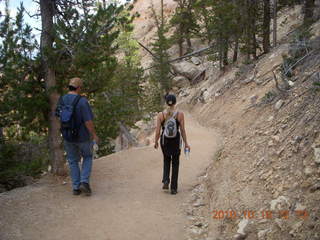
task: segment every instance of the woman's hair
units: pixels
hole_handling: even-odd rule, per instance
[[[173,115],[175,111],[176,98],[175,95],[171,94],[169,94],[165,96],[166,103],[168,106],[166,110],[166,116],[165,120],[166,120],[173,116]]]
[[[175,105],[171,105],[173,106],[168,106],[166,109],[166,115],[165,120],[166,120],[172,117],[175,111]]]

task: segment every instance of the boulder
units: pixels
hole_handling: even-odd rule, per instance
[[[280,99],[277,103],[276,103],[274,108],[276,109],[274,110],[278,110],[283,106],[284,102],[284,101]]]
[[[182,62],[181,62],[174,64],[173,65],[174,72],[179,75],[181,75],[191,80],[200,73],[201,70],[195,65],[194,64],[189,62],[184,61]]]
[[[238,227],[237,233],[244,236],[246,235],[246,229],[249,223],[249,220],[247,219],[243,219],[239,222]]]
[[[315,162],[319,164],[320,164],[320,147],[314,147],[314,154]]]
[[[276,199],[272,200],[270,203],[270,209],[271,211],[280,210],[288,210],[290,206],[289,199],[287,197],[281,196]]]
[[[175,87],[181,88],[190,86],[190,82],[186,77],[182,76],[177,76],[173,78],[172,81],[172,85]]]
[[[201,60],[199,58],[195,57],[191,57],[191,62],[196,65],[200,65],[201,64]]]

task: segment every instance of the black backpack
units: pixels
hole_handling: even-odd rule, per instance
[[[65,104],[63,100],[63,97],[60,97],[57,109],[56,110],[56,115],[60,118],[61,126],[60,130],[64,139],[71,142],[77,139],[79,132],[79,130],[80,126],[77,126],[75,117],[75,113],[76,107],[81,97],[80,95],[77,95],[71,104]]]

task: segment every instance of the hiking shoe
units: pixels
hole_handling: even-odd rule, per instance
[[[89,184],[84,182],[82,184],[81,182],[80,188],[81,192],[83,192],[86,196],[90,196],[91,194],[91,189]]]
[[[168,190],[169,188],[169,184],[168,183],[164,183],[162,189],[164,190]]]
[[[74,189],[73,191],[73,195],[80,195],[81,194],[81,190],[79,189]]]
[[[177,194],[177,190],[175,189],[171,189],[171,194],[173,195]]]

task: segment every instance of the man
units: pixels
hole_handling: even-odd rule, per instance
[[[72,179],[73,195],[80,195],[82,191],[87,196],[91,196],[91,190],[89,182],[92,167],[93,155],[93,139],[97,144],[100,140],[96,134],[93,122],[93,114],[90,105],[85,97],[80,97],[81,92],[83,85],[81,78],[72,78],[69,82],[69,91],[67,94],[60,98],[58,105],[58,110],[63,105],[68,105],[70,106],[74,104],[74,111],[73,116],[77,130],[77,135],[71,139],[73,140],[68,139],[67,141],[64,135],[64,145],[67,155],[67,159],[70,169],[70,174]],[[82,156],[83,160],[81,169],[80,171],[79,164]]]

